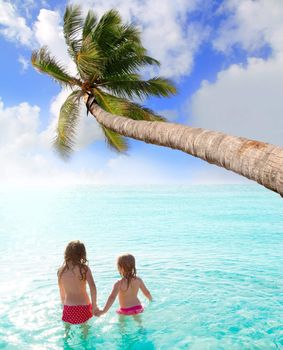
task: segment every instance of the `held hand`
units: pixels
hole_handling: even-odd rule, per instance
[[[100,312],[99,308],[97,306],[93,308],[93,315],[95,316],[99,316],[97,315],[99,311]]]
[[[99,317],[105,313],[103,310],[98,310],[96,314],[95,315],[95,316]]]

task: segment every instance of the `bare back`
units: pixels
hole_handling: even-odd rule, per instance
[[[119,290],[118,295],[120,306],[120,307],[125,308],[131,307],[134,306],[142,304],[138,298],[138,292],[141,287],[141,282],[142,284],[141,278],[137,277],[131,280],[129,287],[127,285],[127,280],[123,277],[119,282]]]
[[[60,290],[61,288],[63,292],[63,296],[62,300],[64,305],[87,305],[90,303],[90,299],[88,295],[86,290],[86,286],[87,280],[82,280],[81,274],[78,266],[76,266],[72,269],[68,269],[63,272],[59,280]]]
[[[107,312],[113,304],[118,295],[119,300],[120,308],[130,308],[135,306],[142,305],[137,295],[140,289],[144,295],[151,301],[152,297],[141,278],[137,277],[133,277],[128,287],[126,278],[123,278],[115,283],[110,294],[106,303],[102,311],[100,311],[100,314],[103,314]]]

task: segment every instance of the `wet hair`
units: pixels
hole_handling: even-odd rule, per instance
[[[58,271],[57,274],[59,279],[60,279],[63,273],[71,268],[73,270],[75,266],[79,267],[80,274],[81,276],[81,280],[86,280],[86,275],[88,268],[87,263],[88,265],[88,261],[86,257],[86,252],[85,245],[81,242],[78,240],[74,241],[69,242],[65,250],[64,257],[64,261],[61,267]]]
[[[127,289],[128,289],[132,279],[136,278],[136,274],[135,259],[133,255],[129,254],[125,254],[120,256],[119,256],[117,260],[117,266],[121,276],[125,278],[127,281]]]

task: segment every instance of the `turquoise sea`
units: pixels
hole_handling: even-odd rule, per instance
[[[155,187],[102,187],[88,186],[57,188],[10,189],[0,190],[0,261],[1,265],[0,282],[0,349],[40,350],[51,349],[139,349],[146,350],[161,349],[170,350],[177,349],[204,350],[283,349],[283,198],[258,186],[219,186]],[[57,287],[56,270],[62,262],[65,245],[72,239],[80,239],[86,244],[89,262],[97,284],[99,305],[103,305],[118,275],[115,264],[116,257],[119,253],[130,252],[136,256],[138,273],[144,280],[155,299],[150,305],[142,298],[147,308],[138,322],[130,317],[121,321],[115,312],[117,302],[107,315],[89,322],[88,334],[85,338],[80,327],[72,327],[69,336],[65,336]]]

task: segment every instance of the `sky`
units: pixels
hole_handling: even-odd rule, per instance
[[[142,103],[174,122],[220,131],[237,136],[242,136],[283,146],[282,132],[283,128],[283,0],[275,0],[87,0],[57,1],[41,0],[0,0],[0,162],[1,166],[0,185],[31,184],[57,185],[76,184],[124,185],[160,184],[164,185],[226,183],[247,183],[244,178],[181,152],[132,140],[127,155],[117,154],[109,149],[103,139],[102,133],[94,118],[82,112],[77,136],[76,151],[68,162],[62,161],[54,152],[52,147],[59,110],[68,94],[50,79],[34,70],[30,63],[31,52],[47,44],[51,53],[72,70],[72,65],[66,49],[62,28],[63,15],[67,4],[80,4],[84,14],[92,8],[99,16],[113,7],[119,11],[124,21],[135,23],[142,32],[142,40],[150,55],[162,62],[160,67],[155,73],[172,79],[177,86],[178,94],[168,99],[149,98]],[[144,71],[145,76],[153,75],[153,71]]]

